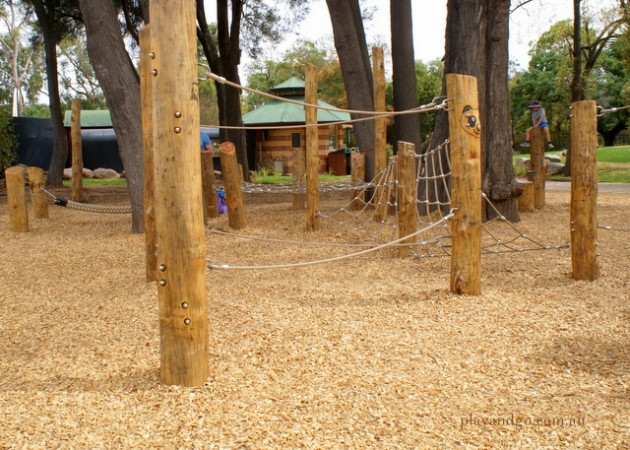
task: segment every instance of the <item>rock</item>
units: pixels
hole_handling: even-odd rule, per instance
[[[547,175],[554,175],[559,174],[563,172],[564,166],[562,163],[556,162],[549,162],[547,166]]]
[[[94,178],[94,174],[92,170],[85,168],[83,168],[82,171],[82,176],[85,178]]]
[[[63,179],[72,179],[72,168],[65,168],[63,171]]]
[[[552,155],[544,155],[544,158],[551,162],[559,163],[563,162],[562,161],[559,155],[554,154]]]
[[[101,179],[108,179],[119,178],[118,174],[115,170],[111,169],[102,168],[98,168],[93,171],[94,178]]]
[[[514,161],[514,165],[516,170],[517,169],[528,170],[530,166],[530,159],[527,157],[522,157],[520,158],[516,158]]]

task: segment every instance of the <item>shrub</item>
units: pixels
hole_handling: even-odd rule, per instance
[[[17,138],[14,133],[12,118],[6,111],[0,109],[0,178],[3,178],[5,169],[13,165],[17,159],[17,147],[18,145]]]

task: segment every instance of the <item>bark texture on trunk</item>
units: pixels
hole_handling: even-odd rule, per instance
[[[411,109],[417,106],[416,92],[417,92],[414,54],[412,20],[412,7],[411,0],[401,0],[391,3],[391,25],[392,47],[393,77],[394,109],[398,111]],[[420,122],[418,114],[406,114],[395,117],[394,127],[395,141],[392,146],[396,151],[398,140],[414,144],[416,149],[420,148],[421,141],[420,132]]]
[[[126,176],[130,196],[132,213],[132,233],[142,233],[144,228],[143,197],[144,164],[143,156],[139,77],[125,48],[113,3],[99,0],[79,0],[86,29],[88,53],[97,77],[105,95],[115,131]]]
[[[328,7],[332,25],[335,45],[339,58],[350,109],[369,111],[374,110],[372,72],[358,0],[326,0]],[[374,176],[374,121],[362,121],[353,124],[354,132],[359,149],[366,154],[366,180],[372,180]],[[353,115],[353,119],[365,116]]]

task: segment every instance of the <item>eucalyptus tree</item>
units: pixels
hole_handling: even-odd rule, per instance
[[[126,48],[114,3],[110,1],[96,0],[79,0],[87,37],[87,50],[96,75],[103,90],[113,123],[127,180],[131,203],[132,215],[132,224],[131,231],[138,233],[144,231],[143,204],[143,171],[144,165],[142,147],[140,91],[138,74]]]
[[[230,82],[241,86],[239,67],[243,50],[255,59],[259,54],[263,43],[280,41],[289,24],[301,20],[308,11],[309,0],[287,0],[282,2],[293,15],[293,22],[282,22],[281,14],[272,2],[264,0],[216,0],[217,14],[216,32],[212,31],[208,23],[203,0],[197,0],[197,34],[210,68],[213,73],[224,78]],[[216,86],[220,124],[238,128],[242,127],[241,94],[240,90],[217,81]],[[248,178],[249,172],[245,134],[243,129],[221,129],[221,139],[233,142],[236,148],[238,160],[242,167],[244,176]]]
[[[76,0],[22,0],[33,8],[37,19],[37,23],[44,49],[45,57],[49,105],[53,136],[53,149],[46,182],[50,185],[61,185],[63,170],[67,159],[68,149],[68,142],[63,122],[63,115],[59,89],[57,46],[64,37],[75,35],[79,31],[78,22],[80,14]]]
[[[1,0],[0,5],[0,20],[7,32],[0,36],[0,48],[2,48],[1,65],[2,75],[5,80],[4,86],[11,90],[13,116],[22,116],[25,104],[25,90],[33,91],[28,89],[29,79],[35,79],[38,74],[38,49],[36,45],[27,46],[26,40],[32,31],[31,24],[31,12],[25,9],[21,3],[13,0]]]
[[[349,109],[373,112],[374,106],[373,80],[369,52],[367,46],[362,13],[359,0],[326,0],[332,25],[335,46],[340,62],[348,99]],[[366,179],[371,180],[374,176],[374,121],[360,121],[353,124],[353,129],[358,146],[366,155]],[[364,117],[352,114],[353,118]]]

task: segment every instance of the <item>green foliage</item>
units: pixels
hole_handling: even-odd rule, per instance
[[[14,133],[13,126],[12,117],[6,110],[0,109],[0,176],[4,178],[4,170],[7,168],[12,166],[17,160],[17,153],[16,153],[18,144],[17,139]]]
[[[339,63],[332,49],[328,48],[321,42],[316,42],[305,40],[300,40],[289,50],[284,53],[279,60],[269,59],[253,61],[246,70],[250,73],[247,83],[248,87],[264,92],[292,77],[304,80],[305,76],[305,67],[307,63],[313,64],[317,70],[319,93],[320,99],[335,106],[342,107],[347,106],[343,81]],[[245,105],[244,112],[250,111],[257,108],[269,100],[261,95],[248,94],[245,99]]]

